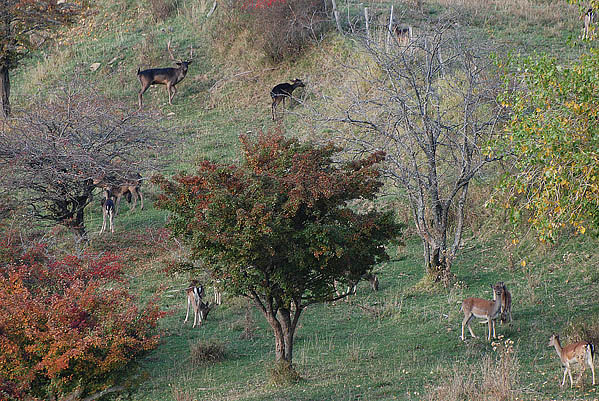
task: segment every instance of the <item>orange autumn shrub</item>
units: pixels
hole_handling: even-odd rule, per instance
[[[136,299],[127,291],[123,268],[118,256],[86,254],[54,259],[42,244],[33,244],[26,251],[14,242],[10,233],[0,233],[0,399],[21,399],[26,396],[43,399],[65,395],[77,390],[82,391],[82,395],[91,394],[122,383],[133,373],[136,358],[157,346],[159,338],[155,330],[158,319],[164,315],[152,301],[141,309]]]

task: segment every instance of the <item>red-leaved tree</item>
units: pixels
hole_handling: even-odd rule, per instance
[[[201,163],[196,175],[179,175],[171,181],[159,176],[154,179],[164,191],[158,206],[172,212],[171,227],[174,235],[188,240],[194,258],[202,261],[202,266],[232,294],[251,298],[272,328],[275,338],[275,357],[283,366],[291,367],[294,335],[301,313],[308,305],[335,299],[334,280],[356,281],[376,264],[388,258],[383,245],[400,234],[400,226],[395,223],[391,213],[372,211],[362,214],[349,206],[349,202],[364,199],[374,200],[381,185],[378,165],[385,156],[381,153],[372,154],[366,159],[344,162],[334,159],[339,150],[332,145],[318,146],[286,138],[280,134],[270,133],[251,138],[242,135],[243,159],[240,165],[222,165],[206,161]]]
[[[12,233],[2,233],[0,241],[0,399],[14,400],[29,397],[44,399],[68,396],[72,399],[122,390],[124,381],[131,376],[136,358],[157,346],[159,338],[155,331],[157,320],[164,315],[152,301],[140,309],[137,300],[127,291],[119,257],[105,254],[101,256],[87,254],[53,259],[43,244],[36,244],[25,251]]]

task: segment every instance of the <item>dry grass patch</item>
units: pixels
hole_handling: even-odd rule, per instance
[[[472,365],[454,365],[450,376],[439,382],[443,384],[431,390],[428,395],[428,401],[454,401],[469,400],[492,401],[507,401],[522,399],[522,392],[518,389],[519,377],[519,362],[513,345],[513,341],[509,339],[502,339],[492,343],[496,355],[485,355],[480,362]]]

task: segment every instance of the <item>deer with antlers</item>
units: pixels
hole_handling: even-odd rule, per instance
[[[138,67],[137,76],[141,84],[141,88],[138,95],[139,109],[142,109],[142,96],[149,87],[154,84],[159,84],[166,85],[166,89],[168,94],[168,101],[169,105],[172,105],[172,100],[177,91],[175,85],[184,79],[188,70],[188,66],[192,63],[193,57],[193,47],[190,47],[190,56],[188,60],[175,59],[170,46],[170,39],[167,44],[167,49],[171,59],[174,61],[177,67],[147,69],[142,71]]]

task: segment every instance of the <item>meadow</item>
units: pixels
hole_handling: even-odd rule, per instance
[[[471,206],[461,250],[451,268],[456,278],[448,287],[426,281],[421,244],[405,207],[395,194],[384,197],[379,202],[393,206],[407,227],[403,244],[387,247],[391,260],[374,268],[381,284],[376,293],[361,281],[356,295],[333,303],[310,306],[301,317],[295,341],[294,365],[301,378],[299,384],[275,385],[270,371],[274,357],[274,339],[268,324],[249,300],[224,294],[224,303],[214,308],[199,330],[183,324],[189,275],[169,272],[168,265],[186,258],[186,249],[168,236],[164,227],[170,216],[153,205],[161,191],[148,181],[142,188],[146,197],[146,209],[129,212],[126,205],[116,219],[116,234],[97,236],[102,217],[96,201],[87,208],[85,222],[90,234],[89,250],[124,254],[132,289],[143,301],[159,293],[161,307],[170,313],[160,321],[161,344],[139,361],[139,372],[131,391],[115,399],[156,400],[586,400],[599,399],[588,370],[577,387],[559,387],[563,370],[553,347],[546,346],[552,333],[558,332],[565,341],[599,340],[599,263],[596,236],[565,229],[556,243],[540,243],[527,228],[514,229],[499,206],[486,206],[501,168],[495,168],[476,181],[471,191]],[[153,87],[144,94],[144,107],[161,111],[162,125],[174,143],[168,150],[160,173],[192,172],[202,158],[230,164],[239,161],[239,134],[279,129],[303,140],[322,140],[325,135],[305,117],[309,109],[329,110],[344,100],[345,64],[363,62],[354,39],[363,34],[362,7],[350,1],[337,2],[345,34],[330,30],[298,56],[274,64],[252,45],[252,33],[240,29],[228,12],[229,3],[219,3],[215,13],[207,17],[213,3],[205,0],[178,0],[164,18],[157,20],[150,6],[160,1],[102,0],[83,21],[58,33],[55,43],[32,54],[13,77],[13,101],[16,107],[26,105],[28,96],[42,91],[69,74],[79,74],[94,82],[108,95],[137,107],[137,67],[167,66],[166,42],[171,39],[178,57],[185,57],[192,45],[195,56],[187,76],[181,83],[170,107],[163,87]],[[396,18],[417,28],[424,19],[436,17],[449,8],[458,10],[458,23],[474,42],[495,47],[499,54],[547,52],[566,62],[578,57],[587,44],[576,41],[580,31],[577,8],[564,1],[520,0],[478,2],[467,0],[430,0],[418,12],[415,1],[394,2]],[[513,322],[496,326],[500,338],[490,343],[486,341],[486,325],[471,323],[478,337],[460,341],[462,299],[469,297],[492,298],[491,284],[503,280],[513,295]],[[297,92],[299,99],[279,122],[271,121],[269,90],[276,84],[298,77],[307,84]],[[382,40],[390,2],[369,1],[375,40]],[[82,251],[67,231],[59,231],[53,243],[58,252]],[[101,66],[92,71],[89,66],[98,61]],[[144,171],[147,178],[159,171]]]

